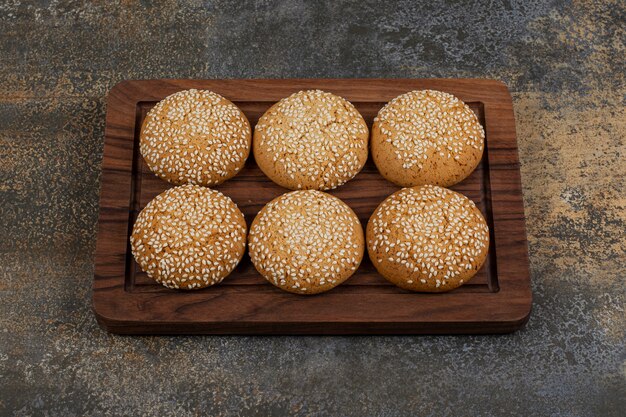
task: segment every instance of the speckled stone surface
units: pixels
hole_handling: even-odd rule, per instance
[[[626,132],[624,47],[626,10],[623,2],[454,1],[322,2],[305,1],[213,2],[91,1],[8,1],[0,4],[0,415],[159,415],[338,415],[345,416],[466,415],[619,416],[626,408],[625,298],[626,254]],[[106,93],[117,82],[128,78],[379,77],[437,77],[489,77],[506,81],[513,93],[520,152],[534,296],[534,311],[526,329],[510,335],[450,337],[121,337],[108,334],[97,326],[90,305]]]

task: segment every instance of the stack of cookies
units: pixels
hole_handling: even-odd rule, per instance
[[[253,133],[244,113],[227,99],[211,91],[187,90],[172,95],[159,102],[146,116],[140,135],[140,151],[148,167],[159,177],[175,185],[151,201],[137,217],[130,240],[136,262],[152,278],[167,287],[177,289],[200,289],[219,283],[232,272],[244,255],[247,241],[251,261],[260,274],[279,289],[298,294],[315,294],[327,291],[347,280],[360,266],[365,250],[379,273],[390,282],[409,291],[438,292],[451,290],[469,281],[484,263],[489,245],[489,230],[481,213],[470,199],[446,188],[468,177],[481,160],[484,144],[484,130],[472,110],[459,99],[444,92],[428,90],[408,92],[392,100],[380,110],[372,125],[371,142],[368,126],[356,108],[342,97],[318,90],[299,91],[271,106],[257,122]],[[251,150],[259,169],[275,183],[291,191],[271,200],[256,216],[248,232],[243,214],[229,197],[210,188],[235,176],[241,170]],[[371,215],[365,232],[355,212],[340,199],[323,191],[338,188],[355,177],[366,163],[369,149],[381,176],[404,188],[385,199]]]

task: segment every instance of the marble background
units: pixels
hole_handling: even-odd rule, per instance
[[[626,257],[625,33],[626,7],[623,1],[556,1],[256,1],[91,1],[5,1],[0,2],[0,415],[260,415],[402,416],[406,415],[503,416],[507,415],[618,416],[626,409],[625,295]],[[119,80],[163,77],[190,78],[321,77],[479,77],[500,79],[508,84],[514,97],[534,295],[534,310],[526,329],[510,335],[449,337],[123,337],[107,334],[97,326],[90,306],[106,93]]]

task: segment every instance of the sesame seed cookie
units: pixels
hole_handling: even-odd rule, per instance
[[[360,264],[364,251],[364,238],[361,224],[353,211],[337,197],[315,190],[289,192],[271,201],[258,214],[251,225],[248,239],[250,257],[257,270],[270,282],[281,289],[298,294],[315,294],[329,290],[345,281],[354,273]]]
[[[140,137],[140,151],[148,167],[159,177],[173,184],[179,185],[188,183],[209,186],[218,184],[234,176],[243,166],[249,154],[251,143],[251,129],[248,120],[239,108],[227,99],[211,91],[193,89],[178,92],[167,97],[155,105],[148,113],[143,124]]]
[[[368,128],[362,116],[350,102],[336,95],[318,90],[307,90],[298,92],[281,100],[269,109],[260,119],[255,128],[253,142],[253,150],[256,161],[261,170],[276,183],[288,189],[309,189],[324,190],[333,189],[352,179],[363,167],[368,157]]]
[[[483,265],[487,255],[489,244],[489,232],[487,224],[480,211],[471,200],[459,193],[438,186],[427,185],[401,189],[384,200],[375,210],[368,223],[366,232],[369,257],[379,273],[392,283],[406,290],[428,292],[443,292],[451,290],[469,281]]]
[[[394,98],[380,110],[374,121],[372,129],[371,148],[373,159],[379,171],[387,180],[404,187],[417,185],[432,184],[446,187],[458,183],[471,174],[481,160],[484,144],[484,130],[473,111],[461,100],[450,94],[433,90],[421,90],[406,93]]]
[[[141,268],[150,277],[168,288],[183,289],[199,289],[219,283],[234,269],[244,254],[246,242],[246,223],[242,213],[231,199],[218,191],[190,184],[169,189],[151,200],[140,213],[134,225],[130,240],[133,255]]]

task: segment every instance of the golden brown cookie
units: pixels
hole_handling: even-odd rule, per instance
[[[269,109],[260,119],[255,128],[253,142],[253,151],[257,164],[268,177],[281,186],[291,189],[307,189],[326,190],[336,188],[354,177],[363,167],[367,159],[368,151],[368,128],[362,116],[351,103],[339,96],[318,90],[309,90],[299,92],[281,100]]]
[[[143,124],[140,137],[140,151],[148,167],[160,178],[177,185],[188,183],[209,186],[218,184],[234,176],[243,166],[249,154],[251,142],[251,129],[248,120],[238,107],[225,98],[211,91],[191,89],[172,94],[156,104],[148,113]]]
[[[470,175],[480,162],[482,156],[485,136],[483,128],[473,111],[461,100],[450,94],[433,90],[422,90],[408,92],[393,99],[379,111],[372,128],[371,148],[373,159],[379,171],[386,179],[400,186],[411,186],[429,184],[448,186],[458,183]]]
[[[140,213],[134,225],[130,240],[133,255],[141,268],[147,275],[168,288],[185,289],[198,289],[219,283],[234,269],[244,254],[246,242],[246,225],[244,216],[232,200],[218,191],[195,185],[184,185],[167,190],[151,200]]]
[[[469,281],[483,265],[487,255],[489,244],[489,232],[488,227],[480,211],[471,200],[459,193],[438,186],[426,185],[402,189],[391,195],[380,204],[372,215],[368,223],[366,232],[369,257],[379,273],[392,283],[407,290],[429,292],[443,292],[451,290]]]
[[[248,239],[250,257],[257,270],[270,282],[281,289],[297,294],[314,294],[329,290],[345,281],[356,271],[362,259],[364,251],[364,238],[361,224],[353,211],[338,198],[319,191],[309,190],[290,192],[278,197],[266,205],[258,214],[251,225]]]

